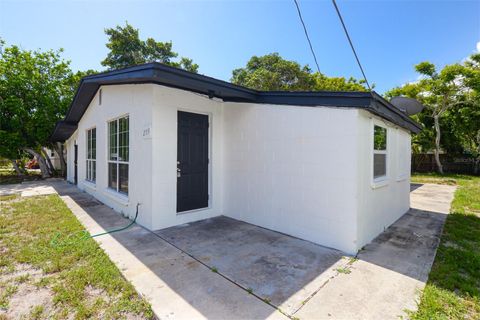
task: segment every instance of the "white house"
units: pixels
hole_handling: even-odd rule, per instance
[[[119,212],[134,217],[136,204],[141,203],[138,223],[153,230],[221,215],[227,216],[304,239],[353,254],[401,216],[409,209],[410,157],[410,136],[421,128],[404,113],[374,92],[260,92],[156,63],[152,63],[89,76],[83,79],[64,121],[58,123],[52,136],[53,141],[65,141],[68,155],[68,180]]]

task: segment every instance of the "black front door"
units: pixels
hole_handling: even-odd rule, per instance
[[[178,111],[178,118],[177,173],[177,212],[181,212],[196,209],[208,207],[208,130],[209,124],[207,115]]]
[[[74,183],[77,184],[78,182],[78,171],[77,167],[78,163],[78,146],[76,143],[74,146]]]

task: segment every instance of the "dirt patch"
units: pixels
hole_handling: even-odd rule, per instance
[[[130,313],[125,313],[124,316],[126,320],[143,320],[146,318],[142,315],[138,315]]]
[[[17,264],[14,266],[14,270],[15,271],[11,272],[0,273],[0,282],[6,282],[19,279],[26,278],[31,279],[34,281],[40,280],[42,278],[43,274],[42,270],[38,269],[35,268],[28,264]]]
[[[44,275],[43,271],[28,264],[16,264],[10,269],[5,269],[0,275],[0,283],[9,284],[16,287],[14,293],[8,298],[7,309],[0,310],[0,315],[10,319],[29,318],[37,316],[40,314],[47,315],[53,310],[53,293],[50,288],[44,287],[39,287],[34,285],[37,281],[41,280]]]
[[[446,241],[442,244],[446,247],[451,248],[458,250],[464,250],[464,248],[453,242],[447,241]]]
[[[103,302],[109,303],[112,299],[112,298],[106,291],[102,289],[96,288],[90,285],[88,285],[85,289],[85,295],[87,303],[87,305],[92,305],[98,302],[100,298]]]
[[[36,307],[40,307],[41,313],[48,315],[53,307],[52,301],[53,293],[49,288],[38,288],[28,283],[23,283],[18,286],[17,291],[13,294],[9,300],[8,308],[5,313],[1,312],[8,317],[6,318],[18,319],[24,317],[29,318],[30,313],[34,312]]]

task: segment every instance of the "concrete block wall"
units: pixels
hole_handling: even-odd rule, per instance
[[[225,214],[234,218],[291,235],[350,253],[356,252],[356,210],[357,179],[355,162],[357,149],[356,142],[358,111],[353,109],[318,107],[306,107],[226,103],[224,110],[224,187],[225,191],[224,210]]]
[[[359,111],[358,116],[358,132],[357,136],[358,156],[357,168],[358,182],[358,214],[357,218],[358,230],[358,249],[368,243],[410,209],[410,162],[411,146],[410,133],[404,129],[365,111]],[[373,178],[373,128],[376,123],[387,128],[387,176],[381,181],[375,182]]]

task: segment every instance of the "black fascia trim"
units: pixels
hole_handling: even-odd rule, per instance
[[[105,85],[134,84],[151,83],[193,92],[219,98],[225,101],[236,102],[245,102],[265,104],[308,106],[329,106],[363,108],[417,134],[422,127],[375,92],[341,92],[323,91],[315,92],[259,91],[250,89],[224,81],[154,62],[113,71],[109,71],[84,77],[79,86],[63,123],[77,124],[80,120],[88,107],[100,86]],[[61,134],[57,125],[51,139],[57,139],[57,132]]]
[[[410,117],[381,96],[376,93],[377,92],[372,92],[373,104],[369,106],[375,109],[370,111],[376,111],[382,115],[388,120],[403,127],[408,129],[414,133],[419,133],[423,128],[422,126],[410,118]]]
[[[66,140],[74,133],[78,126],[76,123],[71,123],[64,121],[58,121],[55,126],[54,130],[51,136],[50,135],[50,140],[54,142],[60,141],[64,141]]]

